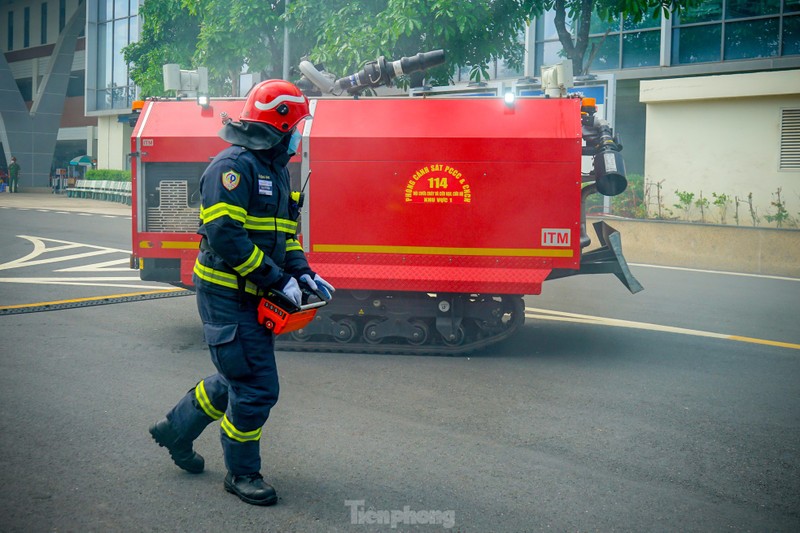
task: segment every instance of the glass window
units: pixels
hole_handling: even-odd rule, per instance
[[[130,33],[129,42],[137,42],[139,39],[139,27],[138,23],[139,21],[138,17],[133,17],[127,20],[129,20]]]
[[[112,103],[111,96],[109,90],[98,90],[96,94],[97,94],[96,103],[96,109],[100,110],[107,109],[111,109]]]
[[[47,3],[42,3],[41,6],[40,29],[40,44],[47,44]]]
[[[557,64],[563,61],[566,57],[560,42],[548,42],[546,43],[538,43],[536,46],[536,62],[537,70],[536,75],[541,75],[541,66],[548,66]]]
[[[122,54],[122,50],[128,43],[128,26],[127,19],[114,21],[113,63],[113,79],[114,85],[118,87],[128,84],[127,65],[124,61]]]
[[[784,13],[789,13],[800,12],[800,0],[785,0],[784,7]]]
[[[66,0],[59,0],[59,32],[61,32],[65,26],[66,16]]]
[[[742,18],[778,14],[780,11],[781,0],[760,0],[756,1],[750,0],[727,0],[726,5],[726,19]]]
[[[725,60],[730,60],[776,56],[778,52],[778,18],[770,18],[726,24],[725,33]]]
[[[98,0],[98,21],[107,21],[113,19],[113,0]]]
[[[673,29],[672,56],[673,63],[680,64],[716,61],[720,61],[721,57],[720,49],[721,45],[721,25],[716,24]]]
[[[626,16],[623,20],[623,31],[635,30],[637,29],[660,28],[661,23],[661,19],[653,17],[649,14],[645,14],[644,18],[640,21],[638,23],[633,21],[631,17]]]
[[[590,70],[611,70],[619,68],[619,34],[607,36],[600,46],[600,50],[596,55],[590,67]],[[593,45],[599,45],[602,37],[590,38],[590,44],[587,50],[587,54],[586,59],[588,60],[588,55],[591,51]]]
[[[21,95],[24,101],[31,101],[33,98],[33,81],[32,77],[28,77],[15,80]]]
[[[25,6],[24,10],[23,29],[23,48],[26,48],[30,46],[30,8]]]
[[[112,36],[110,31],[109,24],[98,24],[97,31],[98,31],[97,68],[97,89],[110,87],[112,80]]]
[[[7,24],[7,50],[9,51],[13,50],[14,46],[14,41],[13,37],[14,29],[14,19],[13,15],[14,15],[13,11],[8,11]]]
[[[138,15],[139,0],[130,0],[130,4],[129,13],[130,16],[134,17]]]
[[[84,77],[83,72],[74,71],[70,73],[66,96],[69,97],[76,97],[85,95],[85,88]]]
[[[502,59],[498,59],[496,63],[497,74],[496,77],[497,78],[521,77],[523,73],[522,69],[515,68],[511,68],[506,60]]]
[[[623,34],[623,49],[622,68],[629,68],[655,66],[659,66],[660,50],[660,31],[644,31],[646,32],[629,33]]]
[[[680,24],[685,24],[721,20],[722,16],[722,0],[711,0],[702,2],[696,6],[685,10],[677,21]]]
[[[129,93],[129,89],[126,85],[122,87],[116,87],[110,90],[111,98],[111,107],[115,109],[129,109],[131,106],[131,99],[128,97]]]
[[[783,55],[791,55],[800,54],[800,16],[793,16],[791,17],[785,17],[783,23],[783,44],[782,51]]]
[[[555,24],[555,12],[551,10],[546,12],[542,16],[537,17],[536,26],[536,31],[537,39],[544,40],[558,39],[558,36]],[[567,17],[565,23],[566,29],[572,33],[573,24],[572,20]]]
[[[117,19],[124,17],[128,17],[129,13],[128,0],[114,0],[114,18]]]
[[[590,25],[590,34],[604,34],[608,29],[611,32],[620,32],[620,18],[618,13],[609,21],[605,21],[600,18],[594,10],[592,13]]]

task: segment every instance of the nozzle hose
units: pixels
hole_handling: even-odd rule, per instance
[[[391,85],[393,79],[400,75],[407,74],[428,69],[443,64],[445,60],[445,50],[436,50],[407,57],[403,57],[395,61],[388,61],[382,56],[375,61],[367,63],[361,71],[339,79],[335,83],[336,87],[351,94],[355,94],[368,87],[377,87],[383,85]]]

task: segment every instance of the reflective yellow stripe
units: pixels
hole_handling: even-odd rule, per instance
[[[302,251],[302,247],[299,241],[295,239],[287,239],[286,244],[286,250],[287,252],[292,251]]]
[[[572,249],[502,248],[467,248],[445,247],[399,246],[373,245],[347,245],[325,244],[313,244],[313,252],[338,252],[361,253],[408,254],[433,255],[478,256],[507,257],[573,257],[574,253]]]
[[[262,428],[247,432],[240,431],[233,425],[227,417],[227,415],[224,415],[221,423],[221,427],[229,438],[241,442],[257,441],[260,440],[262,433]]]
[[[199,241],[139,241],[139,248],[150,249],[158,248],[167,249],[197,249],[199,246]]]
[[[297,233],[297,222],[287,219],[272,217],[257,217],[248,215],[244,222],[244,226],[246,229],[258,231],[279,231],[291,234]]]
[[[217,420],[222,417],[224,413],[214,408],[212,403],[206,392],[203,379],[201,380],[195,388],[195,396],[202,410],[212,419]]]
[[[227,216],[234,220],[242,223],[246,229],[261,231],[280,231],[292,234],[296,233],[297,229],[297,222],[292,220],[274,217],[258,217],[249,215],[245,209],[228,203],[221,202],[213,205],[207,208],[201,206],[200,211],[200,218],[203,223],[208,223],[223,216]]]
[[[200,213],[200,218],[203,223],[208,223],[222,216],[227,216],[237,221],[244,223],[247,217],[247,211],[243,208],[222,202],[213,205],[207,208],[201,206]]]
[[[234,289],[238,289],[237,277],[235,275],[224,272],[218,271],[203,265],[197,259],[193,271],[198,277],[208,282]]]
[[[264,257],[264,253],[255,245],[253,251],[248,259],[234,268],[242,277],[246,276],[252,272],[262,264]]]
[[[236,275],[227,272],[219,271],[201,264],[198,259],[195,263],[193,271],[199,278],[207,282],[233,289],[238,291],[238,279]],[[245,282],[245,291],[250,294],[259,295],[263,293],[256,285],[249,281]]]
[[[297,222],[291,220],[276,218],[277,230],[292,234],[296,233],[297,229]]]
[[[199,242],[195,241],[161,241],[161,249],[197,249],[199,246]]]

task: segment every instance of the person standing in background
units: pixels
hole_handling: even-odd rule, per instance
[[[18,192],[18,180],[21,167],[17,162],[16,157],[12,156],[11,159],[11,163],[8,168],[10,181],[9,186],[9,192],[14,193]]]

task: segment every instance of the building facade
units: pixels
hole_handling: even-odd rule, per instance
[[[134,85],[129,76],[129,68],[123,57],[122,49],[139,38],[138,10],[142,0],[86,0],[87,10],[87,56],[85,110],[87,116],[97,119],[97,157],[99,168],[130,169],[128,154],[130,150],[129,138],[132,132],[128,119],[136,93]]]
[[[636,24],[622,16],[609,23],[592,19],[591,40],[598,48],[589,73],[612,78],[615,95],[610,118],[622,137],[628,173],[643,174],[651,199],[651,213],[661,204],[678,217],[680,201],[675,191],[686,192],[714,201],[712,193],[750,202],[764,224],[766,215],[775,213],[776,192],[780,188],[794,218],[800,217],[800,127],[800,68],[800,0],[708,0],[681,15],[668,18],[649,18]],[[554,27],[554,15],[551,11],[533,22],[527,37],[528,51],[525,75],[537,76],[542,66],[562,62],[564,56]],[[741,223],[752,223],[749,204],[739,206],[744,211]],[[719,222],[720,213],[712,205],[710,221]],[[702,216],[697,206],[687,218],[698,219]],[[731,204],[727,222],[731,223],[736,206]]]
[[[22,167],[20,182],[22,188],[48,186],[50,177],[57,168],[69,168],[69,162],[78,155],[95,155],[96,120],[86,116],[84,107],[86,52],[85,25],[85,6],[81,0],[14,1],[0,0],[0,81],[0,168],[5,168],[11,155],[16,156]]]
[[[763,212],[769,208],[771,196],[781,182],[789,199],[799,195],[797,170],[787,159],[800,141],[789,131],[787,119],[799,105],[793,80],[800,79],[800,0],[709,0],[680,16],[649,18],[637,23],[619,15],[611,23],[592,19],[591,41],[597,48],[589,70],[611,88],[605,110],[623,140],[629,173],[642,174],[652,183],[661,182],[667,194],[666,205],[673,205],[672,190],[688,188],[687,178],[666,172],[667,166],[657,157],[660,132],[652,121],[663,116],[654,106],[681,107],[680,101],[667,94],[684,95],[683,84],[697,85],[708,103],[718,100],[706,89],[720,84],[706,77],[724,76],[720,83],[737,83],[772,94],[782,93],[760,127],[777,132],[777,147],[773,135],[761,135],[757,150],[771,156],[763,161],[782,160],[775,180],[762,180],[755,195]],[[52,162],[38,163],[40,167],[61,167],[76,155],[89,154],[100,168],[129,169],[128,142],[131,130],[127,119],[135,92],[121,49],[138,39],[140,0],[0,0],[0,28],[6,29],[0,40],[5,64],[0,59],[0,96],[18,92],[28,110],[34,110],[60,40],[74,15],[83,9],[81,28],[74,47],[70,61],[62,108],[58,121],[55,155]],[[527,54],[523,71],[512,71],[500,61],[490,71],[494,78],[513,84],[518,77],[538,77],[542,67],[565,60],[555,28],[552,11],[533,21],[525,37]],[[0,140],[4,157],[10,155],[9,135],[25,136],[26,128],[53,128],[53,121],[37,125],[4,97],[0,99],[0,112],[5,120]],[[751,191],[727,181],[731,173],[714,171],[713,162],[700,160],[697,167],[705,190],[744,197]],[[685,128],[722,122],[702,111],[711,107],[703,105],[685,116]],[[761,95],[724,96],[732,112],[740,107],[755,106]],[[733,133],[721,127],[712,136],[720,142]],[[34,165],[35,147],[21,146],[15,155],[29,151]],[[643,87],[648,87],[648,94],[659,94],[657,100],[644,96]],[[687,98],[686,106],[697,105],[695,98]],[[768,76],[774,72],[787,72],[783,77]],[[777,82],[784,86],[764,88]]]

